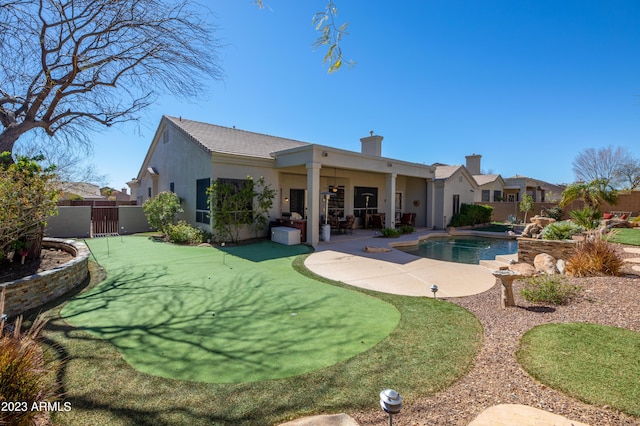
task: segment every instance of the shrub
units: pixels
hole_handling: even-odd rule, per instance
[[[577,243],[576,249],[573,255],[566,261],[566,273],[573,276],[582,277],[604,275],[620,275],[623,262],[617,255],[613,245],[606,240],[602,238],[600,233],[596,233],[589,238]]]
[[[545,210],[546,215],[551,218],[555,219],[557,221],[562,221],[563,209],[560,205],[556,205],[556,206],[546,209]]]
[[[202,243],[204,235],[202,231],[198,228],[196,228],[188,224],[184,221],[179,221],[178,224],[166,226],[166,234],[169,241],[176,244],[187,244],[194,245]]]
[[[580,287],[569,284],[566,278],[561,275],[551,275],[546,274],[531,277],[525,280],[525,284],[520,293],[524,299],[535,304],[548,303],[556,305],[562,305],[567,303],[581,291]]]
[[[175,223],[177,215],[183,212],[181,205],[180,200],[176,194],[172,192],[161,192],[156,197],[146,200],[142,207],[145,214],[150,225],[166,235],[168,226]]]
[[[53,367],[46,365],[42,348],[39,344],[39,335],[46,322],[39,317],[34,321],[26,333],[21,332],[22,318],[18,317],[12,325],[6,324],[4,320],[0,320],[0,401],[18,403],[19,410],[6,411],[0,409],[0,424],[20,425],[33,424],[35,418],[40,414],[38,410],[32,410],[32,405],[44,401],[52,402],[59,398],[57,385],[52,377]],[[0,298],[0,314],[4,311],[4,289]]]
[[[570,221],[562,221],[558,222],[555,222],[545,226],[542,232],[542,239],[549,240],[566,240],[571,239],[573,235],[584,232],[584,228]]]
[[[575,223],[583,227],[588,230],[596,229],[599,226],[602,215],[598,210],[592,207],[586,206],[582,209],[578,210],[574,210],[569,213],[570,216]]]
[[[414,232],[415,230],[413,226],[409,225],[403,225],[399,228],[399,232],[402,234],[410,234]]]
[[[381,228],[381,233],[382,237],[387,238],[394,238],[399,236],[400,235],[400,231],[397,230],[392,228],[383,228],[382,230]]]
[[[470,204],[462,204],[460,208],[460,213],[454,215],[451,220],[450,225],[454,227],[474,225],[478,224],[491,222],[491,219],[493,208],[489,206]]]

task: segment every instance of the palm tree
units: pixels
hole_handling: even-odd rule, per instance
[[[565,206],[575,200],[582,200],[587,207],[599,212],[603,202],[614,205],[617,201],[617,191],[610,185],[608,180],[604,179],[596,179],[588,183],[582,182],[576,182],[566,187],[562,194],[561,206]]]

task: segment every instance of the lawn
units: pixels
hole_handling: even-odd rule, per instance
[[[608,237],[610,241],[616,243],[631,245],[640,246],[640,228],[618,228]]]
[[[607,405],[633,416],[640,417],[640,357],[640,333],[624,329],[601,325],[580,323],[550,324],[535,327],[523,336],[517,357],[523,368],[539,381],[547,385],[591,404],[601,406]]]
[[[225,252],[209,248],[176,247],[131,236],[132,251],[124,250],[130,239],[110,238],[107,254],[107,240],[91,240],[90,245],[105,271],[91,264],[91,280],[86,290],[64,306],[64,314],[75,326],[60,318],[60,306],[47,312],[51,319],[44,332],[50,355],[66,360],[58,375],[66,400],[72,404],[72,411],[56,413],[53,420],[60,425],[108,424],[113,425],[257,425],[274,424],[309,414],[378,409],[378,393],[387,386],[398,390],[408,402],[444,389],[470,370],[481,343],[482,327],[475,317],[459,306],[439,300],[383,294],[353,288],[315,276],[304,267],[304,254],[294,257],[285,246],[267,244],[229,248]],[[263,366],[249,366],[258,355],[247,349],[246,338],[255,331],[257,344],[286,332],[289,336],[266,354],[271,356],[299,349],[286,346],[326,337],[325,345],[308,357],[323,357],[328,351],[333,364],[304,373],[272,380],[248,381],[249,375],[240,383],[207,383],[202,380],[179,380],[163,377],[160,373],[193,375],[193,366],[169,355],[170,368],[159,367],[157,351],[172,344],[200,350],[191,340],[189,323],[210,324],[208,337],[215,333],[215,321],[220,318],[239,327],[232,344],[245,349],[247,372],[262,373]],[[237,361],[225,347],[207,351],[227,353],[208,367],[224,373],[224,364]],[[313,312],[315,323],[308,322],[297,336],[286,329],[289,322],[303,320]],[[226,295],[232,299],[215,306],[211,295]],[[323,318],[322,308],[332,304],[337,311]],[[185,303],[205,314],[206,319],[186,309]],[[263,315],[270,318],[271,327],[257,323]],[[209,284],[220,276],[228,276],[222,285]],[[352,355],[344,356],[349,347],[360,349]],[[221,329],[233,340],[232,327]],[[272,308],[264,307],[263,298],[276,305]],[[184,349],[179,356],[195,357]],[[363,300],[368,308],[364,313],[359,306]],[[151,374],[139,371],[143,368],[151,367]],[[344,319],[355,313],[358,320]],[[327,332],[320,321],[328,320]],[[374,336],[389,334],[376,342]],[[205,313],[217,312],[211,320]],[[202,338],[200,325],[194,331]],[[260,333],[268,333],[265,339],[259,339]],[[287,253],[279,256],[270,249]],[[181,364],[184,371],[174,371]]]
[[[63,318],[73,325],[112,343],[133,367],[143,372],[167,378],[214,383],[235,383],[276,379],[302,374],[343,361],[374,346],[396,327],[401,314],[392,305],[366,295],[322,283],[299,275],[289,267],[294,257],[307,252],[307,246],[286,246],[269,242],[226,248],[223,252],[210,248],[176,246],[139,237],[103,238],[89,241],[90,250],[108,273],[106,280],[92,290],[72,300],[62,311]]]

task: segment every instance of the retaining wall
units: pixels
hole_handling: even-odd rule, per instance
[[[552,256],[556,259],[562,259],[566,261],[573,253],[575,249],[576,241],[570,240],[550,240],[534,239],[521,237],[517,239],[518,243],[518,261],[524,263],[533,264],[534,258],[539,254],[546,253]]]
[[[68,240],[45,238],[43,242],[43,248],[50,248],[61,249],[69,252],[75,256],[72,260],[54,269],[46,271],[17,280],[4,283],[0,283],[0,289],[5,288],[5,307],[4,311],[9,317],[18,315],[30,309],[39,307],[63,295],[81,284],[88,277],[88,261],[90,252],[85,244],[74,240]]]

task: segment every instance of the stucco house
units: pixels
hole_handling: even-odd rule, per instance
[[[183,200],[184,219],[191,224],[211,232],[206,190],[214,179],[221,179],[231,183],[244,181],[248,176],[263,177],[278,193],[269,215],[271,219],[296,213],[306,222],[304,239],[311,244],[319,243],[321,218],[326,213],[322,195],[329,193],[329,213],[342,217],[352,213],[358,218],[356,223],[362,225],[367,214],[384,214],[384,227],[394,227],[402,213],[416,213],[415,226],[440,228],[446,226],[444,205],[452,206],[454,201],[446,199],[448,192],[442,193],[436,187],[435,167],[382,156],[382,136],[372,134],[361,139],[361,152],[349,151],[333,147],[288,139],[174,117],[163,116],[136,178],[129,182],[132,197],[139,204],[163,191],[173,191]],[[460,197],[460,203],[468,199]]]
[[[434,194],[434,211],[442,213],[434,217],[433,226],[437,229],[444,229],[449,223],[453,215],[459,213],[461,204],[473,204],[475,200],[475,195],[479,188],[477,183],[472,175],[466,167],[462,165],[437,165],[435,173]]]
[[[534,202],[559,202],[562,193],[565,187],[529,177],[518,175],[504,179],[504,200],[510,202],[517,202],[521,201],[524,194],[532,195]]]

